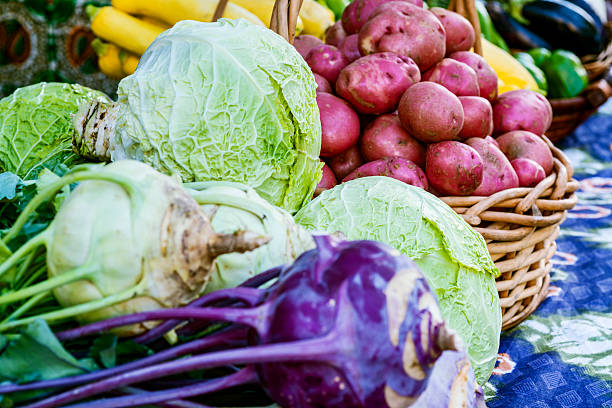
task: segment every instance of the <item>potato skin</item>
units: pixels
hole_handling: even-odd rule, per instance
[[[314,197],[318,196],[320,194],[324,191],[332,188],[337,184],[337,180],[335,175],[328,165],[324,164],[322,171],[322,176],[321,180],[315,188]]]
[[[532,160],[539,164],[544,170],[546,175],[550,174],[553,168],[553,158],[551,150],[543,139],[539,136],[531,132],[522,130],[515,130],[504,134],[496,138],[500,148],[511,161],[518,158],[527,158]]]
[[[378,117],[366,128],[361,137],[360,142],[360,146],[362,155],[366,161],[374,161],[386,157],[395,156],[404,158],[414,163],[420,167],[424,167],[425,163],[425,148],[403,128],[397,115],[393,114],[386,114]]]
[[[327,28],[325,35],[325,44],[332,45],[338,47],[341,42],[347,37],[347,35],[343,28],[341,21],[334,22],[334,24]]]
[[[433,82],[420,82],[413,85],[406,90],[400,101],[398,108],[399,118],[403,126],[413,137],[422,142],[431,143],[457,139],[464,123],[464,114],[460,99],[443,86]]]
[[[427,10],[406,2],[395,2],[397,6],[380,11],[371,17],[359,32],[359,48],[362,55],[366,55],[379,52],[392,52],[409,57],[416,63],[421,71],[425,71],[443,59],[446,53],[446,34],[442,24],[435,15]]]
[[[459,133],[459,137],[465,140],[473,137],[484,138],[491,135],[493,131],[492,109],[491,105],[487,99],[477,96],[460,96],[459,99],[462,105],[464,113],[464,125]]]
[[[333,89],[325,77],[322,76],[316,73],[314,73],[315,83],[316,81],[317,87],[317,92],[320,92],[333,93]]]
[[[510,163],[516,172],[519,180],[519,187],[534,187],[546,177],[544,169],[536,162],[527,158],[521,157],[511,161]]]
[[[456,60],[470,66],[475,71],[477,78],[480,92],[479,96],[486,98],[489,102],[493,103],[498,95],[498,78],[497,74],[484,58],[474,52],[466,51],[458,51],[449,55],[448,58]]]
[[[427,178],[422,169],[415,164],[408,160],[400,157],[388,157],[366,163],[355,170],[341,181],[344,182],[362,177],[375,176],[385,176],[393,178],[414,186],[420,187],[427,190],[429,186]]]
[[[457,51],[468,51],[473,47],[475,39],[475,34],[474,29],[469,21],[461,15],[453,11],[438,7],[433,7],[428,10],[433,13],[440,21],[444,27],[446,32],[446,54],[448,55]]]
[[[552,108],[546,97],[536,92],[525,89],[521,89],[506,92],[499,96],[493,105],[494,134],[501,134],[516,130],[522,130],[531,132],[537,135],[542,135],[547,131],[552,122]]]
[[[317,104],[319,109],[322,132],[321,150],[320,157],[331,157],[341,153],[357,143],[360,132],[360,126],[359,119],[356,113],[347,102],[331,94],[322,92],[318,92],[316,96]]]
[[[305,60],[311,50],[316,47],[324,43],[318,38],[314,36],[306,34],[303,34],[295,37],[293,45],[301,56],[302,56]]]
[[[358,34],[353,34],[348,36],[339,44],[338,48],[345,56],[350,62],[352,62],[358,59],[362,56],[359,50],[358,45]]]
[[[444,86],[454,94],[458,96],[479,96],[480,92],[477,75],[473,69],[466,64],[449,58],[445,58],[428,70],[422,74],[422,80],[434,82]]]
[[[357,111],[363,114],[379,114],[391,112],[396,110],[401,97],[405,90],[420,80],[420,72],[414,61],[407,57],[386,52],[360,57],[341,71],[336,84],[336,93],[354,106]]]
[[[341,70],[349,64],[348,59],[334,46],[326,44],[318,45],[310,51],[305,59],[312,71],[321,75],[328,80],[331,85],[335,83]]]
[[[438,194],[452,196],[466,196],[470,195],[480,186],[483,176],[483,163],[482,159],[476,150],[466,144],[456,141],[446,141],[428,145],[426,156],[426,173],[429,183]]]
[[[398,1],[390,2],[387,0],[353,0],[344,10],[341,19],[344,30],[348,35],[358,33],[377,8],[382,5],[388,3],[398,3]],[[405,0],[419,7],[423,7],[423,0]]]
[[[345,151],[327,160],[329,166],[336,175],[338,180],[341,180],[365,162],[362,157],[358,146],[354,145]]]
[[[475,149],[480,156],[483,162],[483,173],[482,182],[472,194],[479,196],[489,196],[497,192],[508,189],[519,187],[519,179],[513,167],[502,151],[493,144],[481,138],[469,138],[465,143]]]

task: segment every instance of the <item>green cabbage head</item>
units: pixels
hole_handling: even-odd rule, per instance
[[[123,79],[118,86],[118,103],[86,105],[75,119],[76,133],[74,143],[77,150],[86,157],[110,160],[129,158],[142,161],[167,174],[178,174],[184,182],[218,180],[239,182],[254,188],[263,199],[294,213],[310,200],[321,176],[321,164],[318,158],[321,144],[321,130],[315,92],[316,84],[308,66],[295,49],[281,37],[269,29],[241,20],[221,20],[215,23],[182,21],[156,38],[142,57],[134,74]]]
[[[24,179],[35,178],[44,166],[53,170],[60,162],[69,165],[78,157],[72,152],[72,136],[74,132],[72,118],[77,112],[80,105],[87,101],[95,100],[109,103],[108,97],[102,93],[77,84],[55,83],[39,83],[17,89],[14,93],[0,100],[0,172],[6,171],[14,173]]]
[[[380,241],[389,244],[410,257],[418,264],[438,298],[444,318],[453,329],[457,331],[467,348],[478,381],[482,386],[490,376],[496,360],[501,329],[501,309],[494,277],[499,273],[488,252],[484,239],[447,205],[430,193],[392,178],[376,176],[357,179],[344,183],[324,192],[296,214],[296,221],[309,230],[330,233],[340,231],[352,240],[367,239]]]
[[[213,230],[220,234],[231,234],[241,230],[270,238],[268,243],[248,252],[223,254],[215,259],[210,280],[206,287],[206,292],[237,286],[255,275],[275,267],[291,263],[302,253],[315,247],[311,234],[302,227],[296,224],[292,216],[287,212],[269,203],[258,195],[254,189],[238,183],[212,181],[210,182],[193,183],[186,185],[188,192],[201,206],[210,219]]]

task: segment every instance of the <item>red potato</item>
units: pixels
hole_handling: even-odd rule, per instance
[[[477,151],[466,144],[456,141],[445,141],[438,143],[432,144],[427,147],[426,156],[426,173],[428,181],[438,195],[465,196],[472,194],[481,184],[483,177],[483,161]]]
[[[345,56],[350,62],[352,62],[358,59],[362,56],[359,50],[358,45],[358,34],[353,34],[348,36],[342,41],[338,47],[339,49]]]
[[[445,58],[427,71],[422,76],[422,81],[428,81],[435,82],[445,87],[457,96],[479,96],[480,92],[477,76],[474,70],[466,64],[449,58]]]
[[[497,97],[498,93],[498,78],[497,74],[484,58],[474,52],[466,51],[459,51],[451,54],[447,57],[463,63],[471,67],[475,72],[477,76],[480,92],[479,96],[486,98],[489,102],[493,103]]]
[[[342,153],[333,157],[328,160],[328,164],[339,180],[341,180],[364,163],[364,162],[359,149],[357,145],[354,145]]]
[[[335,175],[328,165],[324,164],[322,171],[322,176],[321,180],[315,188],[314,197],[318,196],[320,194],[324,191],[332,188],[337,185],[337,180]]]
[[[333,93],[333,89],[330,84],[325,77],[322,76],[316,73],[314,73],[315,83],[316,81],[317,87],[317,92],[320,92]]]
[[[363,114],[379,114],[391,112],[396,109],[404,91],[420,80],[420,72],[416,64],[410,58],[391,53],[378,53],[359,58],[342,70],[336,83],[336,93],[354,106],[357,111]]]
[[[536,92],[525,89],[521,89],[506,92],[499,96],[493,105],[494,133],[499,135],[508,132],[516,130],[525,130],[540,135],[544,134],[548,129],[552,122],[552,108],[546,97]]]
[[[305,59],[313,48],[323,44],[322,40],[314,36],[310,35],[303,34],[295,37],[293,45],[301,56]]]
[[[387,114],[378,117],[375,121],[370,124],[363,133],[359,143],[362,155],[366,161],[372,161],[387,157],[395,156],[404,158],[416,164],[420,167],[424,167],[425,163],[425,148],[416,140],[410,136],[408,132],[403,128],[397,115],[393,114]]]
[[[344,182],[363,177],[374,176],[385,176],[393,178],[414,186],[420,187],[426,190],[428,189],[428,181],[422,169],[415,164],[408,160],[400,157],[388,157],[366,163],[358,168],[341,181]]]
[[[464,140],[473,137],[484,138],[492,134],[493,130],[492,109],[491,105],[487,99],[477,96],[460,96],[459,99],[463,108],[464,114],[464,125],[459,133],[459,137]]]
[[[473,47],[475,39],[475,34],[474,29],[469,20],[457,13],[440,7],[433,7],[428,10],[433,13],[440,21],[445,28],[446,36],[446,54],[448,55],[457,51],[468,51]]]
[[[371,16],[374,11],[381,5],[389,2],[389,0],[353,0],[344,10],[341,19],[344,30],[348,35],[358,33]],[[419,7],[423,7],[423,0],[405,0]]]
[[[511,161],[518,158],[528,158],[538,163],[544,170],[546,175],[551,173],[553,166],[553,158],[551,150],[543,139],[539,136],[529,131],[515,130],[504,134],[496,138],[500,148]]]
[[[486,136],[484,139],[489,142],[494,144],[497,148],[500,148],[499,144],[496,139],[491,136]]]
[[[318,92],[316,96],[317,105],[319,109],[322,132],[321,148],[320,157],[331,157],[341,153],[357,143],[360,132],[360,125],[358,116],[348,103],[330,93]]]
[[[546,177],[546,174],[543,168],[536,162],[527,158],[517,158],[510,162],[518,177],[520,187],[534,187]]]
[[[347,35],[343,28],[341,21],[334,22],[334,24],[327,28],[325,35],[325,43],[331,45],[338,47],[341,42],[345,39]]]
[[[482,138],[469,138],[465,143],[477,151],[483,162],[483,174],[481,183],[478,187],[472,194],[478,196],[489,196],[497,192],[508,189],[519,187],[519,179],[513,167],[502,151],[493,144],[488,142]]]
[[[348,59],[334,46],[324,44],[316,47],[311,50],[305,59],[313,72],[321,75],[328,80],[331,85],[335,83],[341,70],[349,64]]]
[[[464,112],[460,101],[457,96],[441,85],[433,82],[420,82],[413,85],[406,90],[401,99],[398,108],[399,119],[404,127],[413,137],[422,142],[429,143],[456,139],[464,124]]]
[[[362,55],[366,55],[379,52],[392,52],[409,57],[418,65],[421,71],[425,71],[443,59],[446,52],[446,35],[443,25],[434,14],[422,8],[406,2],[394,2],[395,6],[372,16],[359,32],[359,48]]]

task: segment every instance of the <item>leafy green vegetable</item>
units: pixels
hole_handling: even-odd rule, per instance
[[[75,147],[83,156],[107,160],[129,158],[142,161],[167,174],[179,174],[184,182],[218,180],[240,182],[252,187],[266,200],[293,214],[310,200],[321,175],[322,164],[319,160],[321,132],[314,77],[305,61],[290,44],[270,30],[241,20],[222,20],[216,23],[182,21],[156,39],[142,57],[135,73],[120,81],[117,104],[94,103],[83,108],[75,119]]]
[[[91,100],[110,101],[103,93],[76,84],[54,83],[43,83],[45,82],[17,89],[12,95],[0,100],[0,171],[9,171],[25,179],[34,178],[43,167],[53,169],[60,164],[70,164],[77,161],[78,156],[72,152],[71,144],[73,131],[72,116],[83,102]]]
[[[150,348],[130,340],[119,341],[116,335],[112,334],[105,334],[95,339],[89,351],[89,356],[95,360],[100,366],[107,368],[113,367],[117,365],[131,361],[139,357],[143,357],[154,353]]]
[[[346,182],[324,192],[296,214],[296,221],[309,230],[332,233],[339,231],[354,240],[368,239],[381,241],[394,247],[415,260],[438,297],[443,315],[453,329],[457,331],[466,345],[479,383],[484,384],[492,372],[496,359],[501,328],[501,309],[494,279],[498,271],[490,257],[484,239],[449,207],[436,197],[421,189],[387,177],[367,177]]]

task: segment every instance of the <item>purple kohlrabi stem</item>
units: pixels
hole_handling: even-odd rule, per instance
[[[166,309],[154,310],[116,317],[61,332],[56,335],[58,339],[63,341],[101,333],[117,327],[148,321],[175,319],[200,319],[216,321],[231,322],[249,326],[259,330],[262,323],[261,316],[265,315],[266,304],[255,308],[204,308],[188,307],[172,309]]]
[[[212,408],[201,404],[186,400],[175,400],[169,401],[157,402],[156,405],[162,408]],[[140,395],[148,392],[137,388],[129,387],[125,387],[120,390],[122,391],[126,391],[121,394],[136,395]]]
[[[67,387],[73,387],[81,384],[98,380],[169,360],[185,355],[190,354],[221,345],[232,345],[237,342],[242,342],[246,339],[247,329],[234,327],[215,334],[164,350],[132,362],[106,369],[100,370],[85,374],[68,377],[53,379],[18,385],[16,384],[0,385],[0,395],[16,392],[50,388]]]
[[[212,305],[224,300],[240,301],[245,303],[249,306],[254,306],[260,300],[264,293],[262,290],[249,287],[241,287],[235,288],[221,289],[202,296],[188,304],[186,307],[202,307]],[[135,338],[134,341],[138,343],[145,344],[149,343],[157,339],[176,327],[182,320],[172,319],[162,323],[145,333]],[[234,302],[223,306],[228,306],[236,302]]]
[[[127,396],[111,398],[107,398],[68,406],[71,408],[118,408],[138,406],[191,397],[205,394],[249,383],[254,383],[257,379],[255,371],[253,367],[247,367],[235,373],[222,378],[202,382],[198,384],[189,386],[160,391],[146,392]]]
[[[253,364],[271,362],[333,362],[342,359],[341,355],[345,345],[336,330],[332,330],[329,334],[324,337],[285,343],[279,343],[248,347],[238,349],[218,351],[171,361],[143,368],[108,378],[70,390],[34,403],[24,408],[46,408],[63,407],[68,403],[111,391],[120,387],[186,372],[234,364]],[[93,407],[89,401],[86,405],[79,405],[79,407]],[[171,398],[182,398],[183,394]]]
[[[256,275],[239,285],[239,287],[246,287],[257,288],[267,283],[273,279],[277,278],[281,273],[284,267],[285,266],[279,266]]]

